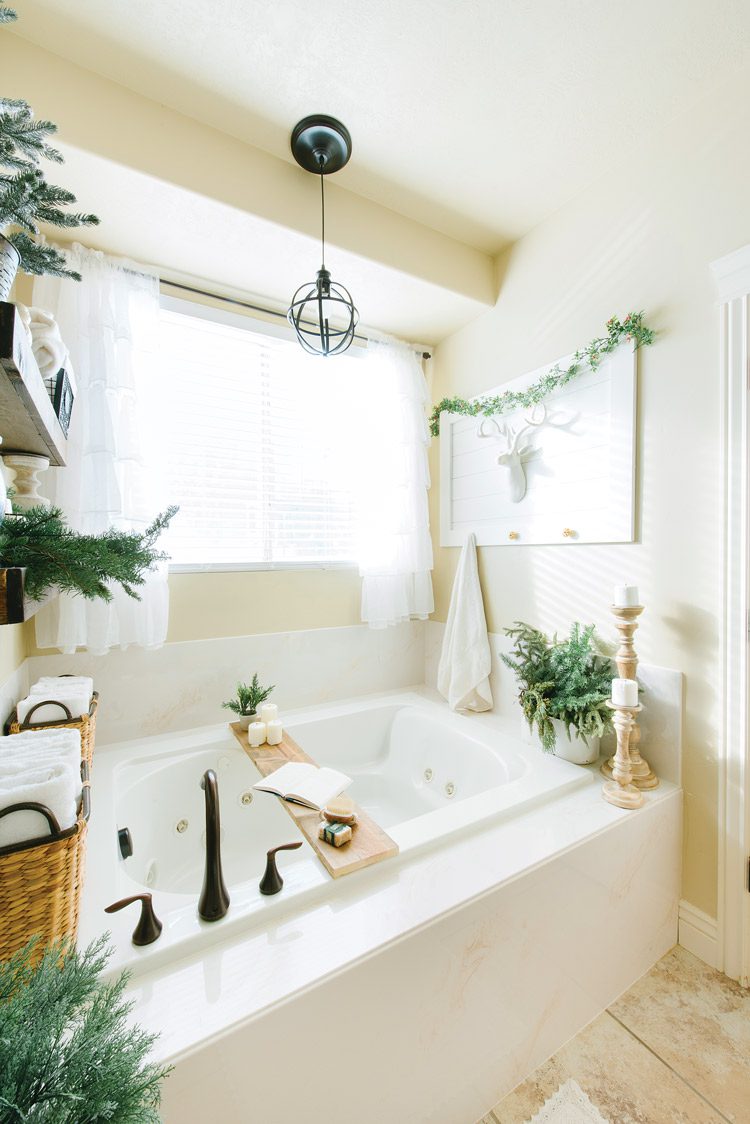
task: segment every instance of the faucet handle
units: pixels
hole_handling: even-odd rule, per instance
[[[295,850],[302,846],[302,840],[296,842],[280,845],[267,851],[267,862],[265,871],[259,885],[260,892],[265,895],[273,895],[279,892],[283,886],[283,880],[276,866],[276,854],[280,851]]]
[[[140,900],[141,906],[140,918],[132,935],[132,943],[137,946],[147,945],[157,940],[163,928],[162,923],[155,914],[152,902],[152,894],[147,892],[122,899],[104,908],[106,913],[114,913]]]

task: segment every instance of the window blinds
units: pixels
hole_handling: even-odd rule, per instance
[[[339,357],[330,362],[305,354],[297,344],[240,327],[162,308],[160,316],[160,369],[153,391],[153,408],[160,412],[161,464],[167,498],[181,507],[163,543],[174,564],[193,566],[230,566],[346,562],[357,558],[357,425],[365,410],[363,365],[357,358]]]

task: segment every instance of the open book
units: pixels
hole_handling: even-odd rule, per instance
[[[303,762],[289,762],[253,785],[253,789],[269,792],[291,802],[297,803],[315,810],[321,810],[330,799],[338,795],[352,783],[352,778],[334,769]]]

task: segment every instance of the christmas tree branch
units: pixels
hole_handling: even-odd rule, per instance
[[[144,532],[110,529],[98,535],[79,534],[67,526],[59,509],[34,508],[24,513],[6,518],[0,526],[0,566],[26,568],[25,591],[30,600],[41,600],[50,589],[78,594],[88,599],[112,600],[109,582],[119,585],[128,596],[139,599],[136,588],[144,584],[146,572],[168,556],[156,549],[156,541],[179,509],[172,506],[157,517]]]

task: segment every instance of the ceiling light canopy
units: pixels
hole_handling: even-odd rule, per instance
[[[324,177],[343,168],[351,156],[352,146],[350,134],[344,125],[334,118],[319,114],[306,117],[295,126],[291,136],[291,149],[297,163],[307,171],[320,176],[321,194],[321,266],[315,281],[302,284],[294,294],[287,315],[301,345],[311,354],[327,356],[344,353],[352,343],[359,315],[351,296],[344,286],[334,282],[325,266],[325,220]]]

